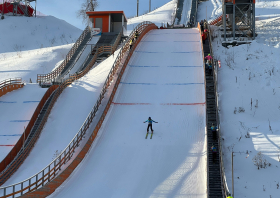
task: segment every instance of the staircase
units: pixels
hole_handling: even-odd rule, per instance
[[[71,58],[67,63],[63,70],[62,71],[60,76],[62,77],[70,71],[75,64],[76,62],[79,58],[83,52],[86,46],[87,42],[89,42],[91,39],[91,32],[88,32],[85,37],[84,39],[79,46]]]
[[[216,127],[217,123],[216,112],[217,114],[216,105],[216,99],[214,81],[213,74],[210,75],[207,71],[206,73],[206,93],[207,109],[206,107],[207,115],[207,136],[208,144],[207,142],[208,160],[208,198],[220,198],[224,197],[223,195],[221,179],[220,168],[219,145],[218,136],[218,134],[214,140],[213,136],[210,126],[211,128],[212,122]],[[204,53],[204,57],[211,53],[209,41],[209,37],[208,37],[203,45]],[[213,161],[213,155],[211,149],[212,144],[213,145],[217,148],[217,154],[215,164]]]

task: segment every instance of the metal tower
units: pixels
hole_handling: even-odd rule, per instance
[[[10,3],[11,6],[13,6],[13,15],[15,15],[19,12],[17,11],[20,10],[24,13],[25,16],[30,16],[35,15],[36,18],[36,10],[37,0],[7,0],[3,0],[3,10],[4,8],[4,4],[6,3]],[[29,13],[28,7],[31,7],[30,2],[34,2],[35,1],[35,10],[34,14]],[[4,11],[2,11],[2,16],[4,13]]]
[[[223,19],[224,41],[226,41],[227,33],[227,31],[231,32],[228,36],[232,37],[235,41],[236,37],[250,37],[255,40],[255,0],[223,0]]]

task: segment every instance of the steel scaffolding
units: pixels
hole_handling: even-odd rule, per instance
[[[233,37],[233,40],[236,40],[236,38],[241,37],[249,37],[253,39],[255,39],[255,0],[223,0],[223,27],[224,35],[223,33],[224,41],[227,41],[227,37]]]

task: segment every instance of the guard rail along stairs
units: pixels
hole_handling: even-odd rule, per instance
[[[194,25],[194,27],[197,20],[197,12],[198,4],[198,0],[192,0],[191,10],[190,15],[190,19],[189,17],[190,21],[188,22],[192,22]]]
[[[146,33],[153,29],[157,29],[156,25],[150,22],[144,22],[139,24],[130,35],[121,49],[113,65],[101,91],[100,95],[96,103],[78,132],[69,144],[60,154],[60,155],[41,171],[33,176],[19,183],[0,188],[0,194],[1,198],[12,197],[45,197],[49,195],[66,180],[83,159],[90,148],[102,124],[109,109],[123,74],[133,52],[139,42]],[[140,34],[138,38],[131,49],[130,48],[129,41],[134,38],[134,36],[136,29]],[[94,130],[87,134],[86,133],[90,126],[94,118],[99,121],[94,126]],[[72,80],[68,79],[57,89],[61,89]],[[83,142],[81,141],[86,134],[89,138]],[[71,77],[74,78],[79,78],[78,74]],[[75,149],[84,143],[81,149]],[[73,152],[77,152],[74,157]]]
[[[13,173],[17,170],[30,153],[36,142],[47,120],[53,106],[60,95],[64,89],[74,81],[80,78],[86,74],[93,66],[97,58],[98,54],[97,52],[90,60],[90,63],[87,59],[83,65],[83,69],[66,79],[64,79],[60,85],[54,85],[50,87],[40,102],[31,119],[27,127],[15,146],[2,162],[1,161],[0,168],[1,173],[0,176],[0,186],[11,177]],[[120,32],[114,45],[112,49],[116,49],[119,41],[120,41],[122,32]],[[99,53],[103,53],[102,49]]]
[[[207,141],[208,163],[207,161],[208,167],[208,198],[212,198],[221,197],[225,198],[230,195],[229,190],[227,184],[226,177],[224,169],[223,160],[222,143],[219,117],[218,88],[217,90],[218,82],[218,68],[217,59],[215,61],[212,46],[212,42],[211,31],[210,27],[207,21],[208,36],[203,46],[204,56],[211,54],[213,61],[213,68],[214,72],[207,72],[206,77],[206,89],[207,111]],[[213,154],[211,149],[212,144],[217,148],[217,159],[213,160]],[[216,126],[218,126],[218,131],[213,133],[211,129],[212,122]]]
[[[78,48],[84,40],[86,36],[86,35],[90,34],[90,28],[91,27],[87,26],[81,35],[71,49],[66,56],[65,60],[53,71],[48,74],[38,74],[37,77],[37,83],[41,84],[42,83],[46,82],[50,82],[54,79],[59,76],[73,56]]]
[[[6,94],[7,93],[12,91],[23,87],[24,85],[24,83],[23,83],[21,78],[11,78],[0,82],[0,97]]]

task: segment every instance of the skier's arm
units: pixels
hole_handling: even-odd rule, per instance
[[[159,122],[157,122],[153,120],[152,119],[153,122],[157,123]]]
[[[146,122],[142,122],[145,123],[149,120],[144,121]]]

